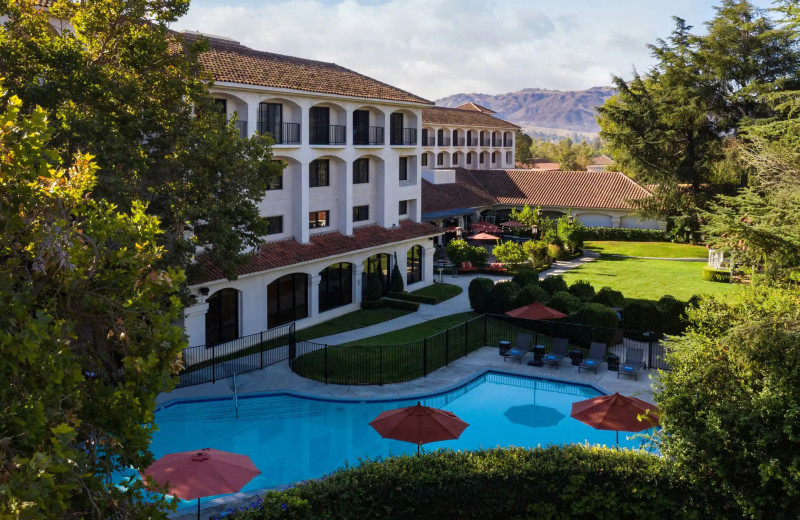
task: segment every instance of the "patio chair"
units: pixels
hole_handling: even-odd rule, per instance
[[[567,356],[568,346],[568,338],[552,338],[552,343],[550,352],[546,354],[542,360],[543,363],[555,365],[557,369],[563,359]]]
[[[477,272],[479,268],[473,266],[471,262],[462,262],[460,267],[458,269],[459,274],[469,272]]]
[[[626,360],[619,368],[617,375],[618,379],[620,374],[628,375],[632,375],[636,381],[638,371],[642,368],[643,349],[628,348],[626,355]]]
[[[533,342],[533,335],[529,333],[518,333],[516,343],[507,353],[504,358],[504,362],[509,359],[516,359],[521,364],[521,358],[531,350]]]
[[[596,342],[592,342],[590,346],[588,357],[579,365],[579,374],[582,369],[593,370],[597,374],[597,369],[603,362],[606,350],[606,346],[605,343]]]

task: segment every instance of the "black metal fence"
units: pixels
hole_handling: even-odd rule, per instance
[[[184,370],[179,373],[178,388],[212,382],[229,377],[235,373],[238,374],[261,369],[265,367],[288,359],[295,345],[295,324],[291,323],[262,332],[241,337],[232,341],[210,347],[202,346],[188,348],[183,350]]]
[[[616,355],[624,363],[628,349],[644,349],[644,363],[646,367],[667,369],[662,345],[652,333],[595,327],[554,321],[521,320],[499,315],[483,315],[421,340],[402,344],[377,346],[336,346],[304,341],[299,341],[289,357],[291,370],[302,376],[327,383],[342,384],[382,384],[402,382],[424,377],[438,369],[485,346],[498,346],[500,341],[510,341],[513,345],[518,333],[533,333],[535,345],[543,345],[548,352],[554,337],[566,337],[572,350],[580,350],[585,355],[591,342],[604,342],[607,346],[607,355]]]

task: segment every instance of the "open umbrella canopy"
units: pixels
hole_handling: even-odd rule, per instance
[[[192,500],[207,496],[239,492],[244,485],[261,473],[247,456],[209,448],[169,454],[163,456],[141,473],[144,481],[149,476],[156,484],[168,486],[168,493],[184,500]]]
[[[516,318],[534,320],[542,320],[555,319],[567,317],[567,315],[555,309],[546,306],[540,303],[534,303],[511,310],[505,313],[508,316]]]
[[[468,424],[449,411],[423,406],[419,403],[415,406],[385,411],[369,423],[383,438],[392,439],[409,442],[419,445],[431,442],[456,439],[459,437]]]
[[[658,417],[658,408],[654,405],[633,397],[629,397],[616,393],[612,395],[605,395],[573,403],[571,416],[597,429],[636,432],[648,429],[659,424]],[[646,419],[639,421],[638,415],[645,415]]]
[[[479,231],[493,233],[498,233],[501,231],[499,227],[493,224],[485,222],[480,223],[472,224],[471,229],[474,231]]]
[[[507,221],[499,224],[500,226],[505,227],[527,227],[526,225],[520,222],[514,221]]]
[[[476,234],[469,238],[472,240],[499,240],[499,237],[483,232]]]

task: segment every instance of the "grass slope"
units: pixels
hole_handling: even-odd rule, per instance
[[[441,303],[450,299],[462,293],[463,289],[460,287],[455,285],[443,283],[439,283],[411,292],[410,294],[419,296],[432,297],[437,299],[438,303]]]
[[[344,344],[346,346],[373,346],[401,344],[424,339],[466,321],[479,316],[479,314],[472,312],[465,312],[446,316],[425,322],[422,322],[416,325]]]
[[[413,311],[383,307],[376,309],[362,309],[299,331],[297,333],[297,340],[311,340],[376,324],[391,320],[413,312]]]

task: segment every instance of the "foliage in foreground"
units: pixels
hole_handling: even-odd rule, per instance
[[[56,153],[46,147],[50,137],[43,110],[36,110],[30,118],[20,117],[20,100],[12,95],[0,116],[0,205],[3,229],[0,235],[0,449],[0,518],[32,519],[113,518],[159,518],[165,503],[142,501],[140,484],[124,490],[110,484],[109,477],[132,467],[145,468],[152,460],[150,445],[156,394],[169,389],[181,348],[185,346],[180,329],[174,326],[180,308],[176,293],[183,280],[182,271],[154,269],[160,257],[158,221],[145,215],[145,207],[135,203],[130,212],[120,212],[115,206],[91,198],[96,176],[89,156],[77,155],[74,164],[63,168]]]
[[[674,469],[668,460],[640,452],[573,445],[531,449],[512,448],[469,452],[438,451],[420,456],[403,456],[364,462],[357,467],[338,471],[328,477],[285,490],[266,493],[259,509],[239,513],[233,517],[238,520],[295,519],[440,519],[579,518],[610,519],[629,518],[703,518],[702,510],[713,497],[707,497],[688,485]]]
[[[687,311],[691,326],[686,334],[671,341],[668,360],[673,369],[661,375],[661,392],[654,395],[663,413],[661,423],[670,434],[663,437],[662,454],[676,461],[698,486],[708,485],[726,495],[723,501],[737,504],[749,518],[800,518],[800,331],[800,291],[798,287],[783,288],[763,285],[750,288],[737,299],[704,299]]]

